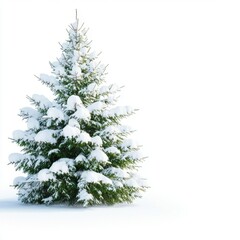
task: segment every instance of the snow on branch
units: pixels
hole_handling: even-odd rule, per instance
[[[98,172],[87,170],[89,171],[83,171],[81,175],[81,180],[87,183],[100,183],[100,182],[105,184],[109,184],[112,185],[112,183],[111,179],[110,179],[102,174],[100,173],[96,173]]]
[[[46,143],[55,144],[57,141],[56,135],[57,136],[59,132],[59,130],[55,130],[45,129],[46,130],[42,130],[37,133],[35,137],[35,141],[39,143]]]
[[[41,117],[41,113],[34,109],[30,107],[25,107],[20,109],[20,113],[19,115],[25,119],[29,118],[33,118],[37,119]]]
[[[40,74],[40,77],[35,76],[41,81],[41,82],[47,85],[51,86],[55,86],[59,84],[57,79],[53,76],[52,76],[45,74]]]
[[[30,101],[31,102],[35,105],[42,109],[47,109],[51,107],[52,106],[52,102],[46,97],[44,95],[34,94],[33,93],[32,97],[27,96],[29,97],[27,97]]]

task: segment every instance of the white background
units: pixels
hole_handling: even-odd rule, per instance
[[[240,10],[240,4],[232,1],[92,1],[40,1],[8,0],[0,2],[0,167],[0,239],[60,239],[69,238],[80,239],[86,237],[92,239],[132,239],[209,239],[240,239],[240,162]],[[8,154],[20,150],[9,141],[13,130],[22,129],[26,126],[17,115],[20,108],[29,105],[25,97],[36,93],[48,95],[48,90],[40,84],[33,74],[50,73],[48,61],[55,60],[60,54],[58,42],[63,42],[67,36],[65,29],[70,22],[74,21],[76,7],[80,18],[90,29],[88,38],[93,39],[93,49],[103,52],[101,58],[104,63],[109,64],[107,80],[125,86],[122,93],[121,103],[129,104],[141,110],[129,122],[138,130],[135,136],[143,146],[143,151],[149,157],[142,167],[141,174],[147,178],[151,187],[142,199],[129,206],[83,209],[36,206],[22,206],[16,202],[15,192],[9,187],[14,177],[18,175],[8,163]]]

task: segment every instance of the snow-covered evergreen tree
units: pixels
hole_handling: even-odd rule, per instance
[[[68,31],[68,40],[61,45],[62,55],[56,62],[50,63],[52,70],[51,75],[42,74],[38,77],[41,82],[51,89],[55,97],[52,102],[44,96],[35,94],[29,99],[33,107],[25,107],[20,110],[20,115],[27,123],[27,130],[18,130],[13,132],[12,140],[22,147],[22,153],[14,153],[9,156],[10,162],[15,165],[16,169],[24,172],[26,176],[15,178],[14,185],[18,190],[19,200],[26,203],[43,203],[47,204],[56,203],[82,204],[84,206],[100,204],[112,204],[124,202],[130,202],[140,195],[146,188],[143,180],[136,175],[137,165],[143,158],[139,152],[139,146],[127,137],[132,133],[130,128],[121,124],[121,120],[129,115],[134,114],[135,110],[127,106],[115,106],[120,89],[115,85],[105,85],[106,67],[97,62],[98,56],[92,52],[89,41],[86,35],[87,31],[84,26],[80,26],[78,20],[70,25]]]

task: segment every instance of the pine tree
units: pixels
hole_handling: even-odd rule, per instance
[[[115,106],[121,88],[113,84],[105,85],[106,68],[98,60],[98,56],[92,52],[87,35],[87,30],[83,25],[79,26],[79,21],[76,16],[76,22],[70,25],[68,29],[68,40],[61,46],[62,56],[55,62],[50,63],[52,71],[51,75],[42,74],[37,78],[53,92],[54,99],[52,102],[44,96],[35,94],[31,97],[28,97],[33,107],[25,107],[20,110],[20,115],[27,124],[27,130],[18,130],[13,132],[12,141],[18,144],[22,149],[22,153],[12,153],[9,157],[10,163],[14,164],[15,168],[25,173],[26,177],[16,177],[13,186],[18,189],[19,200],[25,203],[49,204],[56,203],[81,204],[85,206],[101,204],[112,204],[124,202],[131,202],[136,198],[141,196],[141,192],[146,189],[143,179],[136,175],[138,161],[144,160],[139,151],[139,146],[127,137],[133,132],[130,128],[121,124],[122,119],[134,114],[136,110],[126,106]]]

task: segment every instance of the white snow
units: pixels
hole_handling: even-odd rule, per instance
[[[99,90],[100,95],[101,94],[105,94],[109,92],[109,87],[104,85],[105,86],[102,86]]]
[[[36,166],[40,165],[42,162],[46,162],[47,161],[48,163],[49,159],[46,159],[46,158],[42,156],[38,156],[36,157],[32,155],[29,155],[28,159],[29,159],[31,164],[32,164],[32,160],[36,160],[37,161],[33,164]]]
[[[121,178],[129,178],[130,176],[126,171],[120,168],[111,167],[106,169],[102,172],[105,174],[105,173],[108,174],[114,174],[116,177]]]
[[[87,143],[87,142],[91,142],[91,138],[89,134],[86,132],[82,131],[77,138],[77,141]]]
[[[42,156],[40,156],[40,155],[36,157],[32,155],[28,154],[14,153],[13,153],[9,155],[9,159],[10,163],[13,163],[18,164],[22,162],[23,160],[25,165],[26,163],[28,166],[32,166],[34,164],[36,166],[40,164],[42,162],[47,161],[49,160]]]
[[[21,160],[22,154],[18,153],[11,153],[8,158],[10,163],[13,163],[17,162]]]
[[[48,129],[49,127],[50,129],[50,127],[52,124],[52,120],[51,119],[47,119],[46,125]]]
[[[108,103],[112,104],[117,101],[118,97],[114,95],[110,96],[109,95],[107,99],[106,99]]]
[[[72,59],[72,63],[78,62],[80,57],[80,55],[79,51],[74,50],[73,53]]]
[[[131,114],[135,111],[134,110],[132,107],[128,106],[119,106],[115,107],[109,110],[105,110],[104,112],[104,116],[109,117],[119,116],[123,116]]]
[[[68,98],[67,103],[67,109],[70,110],[75,111],[77,108],[77,106],[81,106],[82,104],[82,102],[79,96],[75,95],[72,95]]]
[[[35,137],[35,141],[38,142],[42,142],[49,143],[53,144],[57,142],[57,139],[54,137],[52,136],[58,133],[58,131],[56,130],[44,129],[46,130],[42,130],[37,133]]]
[[[119,149],[113,146],[106,148],[104,151],[108,153],[116,154],[120,154],[121,153]]]
[[[71,43],[67,42],[63,42],[62,44],[61,42],[61,46],[63,50],[67,50],[71,49],[72,46]]]
[[[138,144],[136,140],[130,139],[125,139],[121,145],[120,145],[122,149],[127,150],[129,148],[137,149],[138,148]]]
[[[48,152],[48,156],[49,156],[54,153],[57,153],[61,150],[57,149],[53,149]]]
[[[112,84],[107,86],[105,85],[104,84],[101,88],[100,86],[99,92],[101,95],[101,99],[103,100],[107,100],[108,103],[111,103],[116,102],[119,96],[115,94],[120,91],[120,89],[116,84]],[[104,113],[107,117],[108,113],[110,116],[116,114],[117,108],[114,108],[107,111]],[[120,108],[122,108],[121,106]]]
[[[94,61],[90,62],[89,61],[88,70],[90,73],[94,72],[96,65]]]
[[[80,50],[80,54],[82,55],[86,55],[87,51],[87,48],[86,47],[82,47]]]
[[[81,77],[82,73],[81,69],[78,63],[77,62],[73,65],[72,69],[71,73],[73,73],[71,74],[77,77]]]
[[[88,120],[89,120],[91,116],[89,110],[83,106],[81,107],[77,107],[77,110],[72,116],[78,119],[87,121]]]
[[[138,187],[140,187],[138,183],[134,178],[129,178],[131,179],[127,179],[125,182],[125,186],[126,185],[130,187],[140,188]]]
[[[23,224],[27,223],[22,221],[24,219],[30,224],[33,230],[37,232],[37,228],[46,226],[46,223],[54,233],[48,229],[47,234],[53,239],[57,236],[61,240],[68,238],[69,234],[73,238],[79,231],[77,226],[80,224],[87,229],[92,224],[96,225],[100,231],[102,226],[101,222],[104,215],[104,225],[109,226],[117,232],[120,225],[125,228],[128,234],[134,234],[133,238],[142,239],[140,235],[149,236],[147,232],[153,230],[156,235],[158,232],[157,227],[161,221],[165,223],[168,229],[172,229],[172,224],[178,229],[181,227],[185,227],[186,232],[189,227],[187,223],[191,225],[191,221],[190,217],[187,217],[189,221],[181,223],[187,219],[184,211],[187,211],[184,204],[174,201],[177,199],[171,198],[171,203],[168,194],[163,200],[158,188],[155,188],[155,196],[152,188],[147,191],[142,199],[137,200],[132,204],[118,204],[114,206],[102,207],[94,207],[83,209],[77,206],[74,207],[62,205],[55,205],[47,207],[43,205],[23,204],[18,201],[15,196],[15,192],[6,187],[9,193],[2,191],[0,200],[1,216],[0,222],[2,227],[1,236],[5,239],[14,239],[23,240],[27,238],[24,233]],[[122,220],[126,218],[127,215],[133,221],[140,224],[138,227],[133,226],[136,233],[132,233],[132,226],[130,231],[129,228],[129,221],[126,222]],[[97,233],[93,232],[94,239],[104,240]],[[30,223],[36,220],[36,213],[38,216],[38,227]],[[54,221],[59,221],[56,219],[61,219],[60,227],[53,224]],[[17,233],[12,233],[11,229],[13,225],[16,227]],[[85,238],[89,238],[89,233],[82,233]],[[169,234],[166,230],[163,235],[166,239]],[[149,221],[152,220],[153,227],[149,226]],[[74,222],[72,229],[68,222]],[[41,240],[43,236],[39,236],[35,240]],[[179,233],[185,236],[181,229]],[[175,236],[169,239],[177,239],[177,236]],[[115,181],[113,181],[113,186],[117,185]],[[122,236],[120,238],[116,237],[116,240],[120,240]],[[172,219],[170,224],[167,220]],[[205,230],[208,231],[208,225]],[[145,217],[140,219],[139,216]],[[190,236],[187,240],[191,240]],[[115,225],[119,222],[118,226]],[[218,227],[216,224],[216,230]],[[139,226],[141,227],[139,231]]]
[[[42,109],[51,107],[52,105],[51,101],[44,96],[43,95],[34,94],[31,98],[38,103],[40,108],[42,108]]]
[[[26,135],[25,132],[26,131],[19,130],[15,130],[12,135],[12,137],[15,141],[16,140],[24,139]]]
[[[99,173],[92,171],[83,171],[81,175],[81,179],[86,182],[98,183],[101,182],[105,184],[112,184],[112,180],[100,173]]]
[[[133,128],[127,125],[122,125],[118,127],[121,132],[124,133],[129,133],[133,131]]]
[[[98,74],[101,74],[99,75],[103,74],[106,68],[106,65],[102,64],[100,64],[96,70]]]
[[[108,156],[99,148],[98,148],[94,150],[90,153],[89,158],[89,160],[95,160],[99,162],[108,162]]]
[[[102,140],[100,136],[94,136],[96,137],[92,137],[91,141],[94,145],[99,146],[101,146],[103,144]]]
[[[80,154],[76,157],[75,161],[78,162],[86,162],[87,160],[87,159],[84,155]]]
[[[88,65],[86,63],[82,63],[84,64],[81,64],[81,69],[84,70],[88,70]]]
[[[86,94],[86,93],[94,95],[98,92],[98,85],[95,83],[90,83],[88,86],[82,89],[81,88],[81,92]],[[83,68],[87,68],[89,67],[85,64],[84,63]]]
[[[24,155],[19,153],[13,153],[9,155],[9,162],[12,163],[16,163],[22,160],[23,158],[24,160]]]
[[[95,51],[94,51],[90,53],[89,56],[92,60],[93,59],[97,57],[97,55]]]
[[[93,199],[93,198],[92,194],[90,194],[85,190],[87,189],[84,189],[80,191],[78,195],[78,199],[81,201],[88,201]]]
[[[124,158],[129,158],[134,160],[138,160],[142,158],[143,158],[142,153],[138,150],[136,151],[132,151],[128,152],[123,155]]]
[[[77,120],[72,118],[73,119],[69,119],[68,125],[72,127],[75,127],[80,129],[80,126]]]
[[[113,180],[114,187],[115,186],[119,188],[123,187],[123,183],[122,182],[117,180]]]
[[[15,130],[13,133],[13,139],[17,141],[17,140],[32,141],[34,140],[35,134],[33,133],[28,132],[20,130]]]
[[[45,204],[49,204],[53,201],[53,197],[52,196],[42,199]]]
[[[42,182],[50,180],[54,180],[56,179],[52,172],[48,169],[43,169],[39,171],[37,175],[38,180]]]
[[[39,129],[39,127],[40,125],[38,120],[32,117],[33,118],[29,118],[27,122],[27,125],[28,129]]]
[[[68,173],[70,169],[73,165],[73,159],[66,158],[62,158],[57,161],[53,163],[49,170],[55,173],[61,174],[62,173]]]
[[[93,92],[97,90],[97,84],[96,83],[92,83],[88,85],[87,88],[88,93],[89,92]]]
[[[110,125],[100,132],[100,135],[103,137],[107,137],[113,141],[115,141],[119,139],[118,135],[120,132],[119,128],[116,126]]]
[[[104,134],[110,135],[108,134],[112,135],[110,134],[116,134],[120,133],[120,131],[118,127],[117,126],[109,125],[111,126],[107,126],[102,132]]]
[[[58,82],[54,76],[50,76],[46,74],[40,74],[40,78],[42,81],[43,82],[50,85],[57,85],[58,83]]]
[[[87,108],[90,112],[99,111],[103,110],[106,106],[106,104],[102,102],[98,101],[99,102],[95,102],[88,106]]]
[[[115,134],[120,133],[120,131],[118,127],[114,126],[109,126],[107,127],[106,127],[104,131],[111,134]]]
[[[20,114],[23,115],[27,115],[28,117],[32,117],[36,119],[40,117],[41,115],[38,111],[30,107],[25,107],[20,109]]]
[[[60,121],[65,119],[64,116],[64,114],[62,110],[55,107],[52,107],[48,109],[47,114],[48,117],[54,120],[56,120],[56,119]]]
[[[136,187],[137,188],[145,186],[147,186],[146,180],[142,179],[136,174],[133,173],[131,177],[132,178],[130,178],[126,180],[125,181],[125,185],[132,187]]]
[[[66,125],[63,129],[62,134],[64,137],[69,138],[75,137],[79,135],[80,134],[80,130],[79,128],[68,125]]]
[[[16,185],[20,184],[26,180],[26,178],[22,176],[17,176],[19,177],[14,178],[13,183],[13,185]]]
[[[66,75],[66,73],[64,67],[58,62],[52,62],[53,67],[54,65],[54,70],[53,70],[56,75],[62,76]]]

